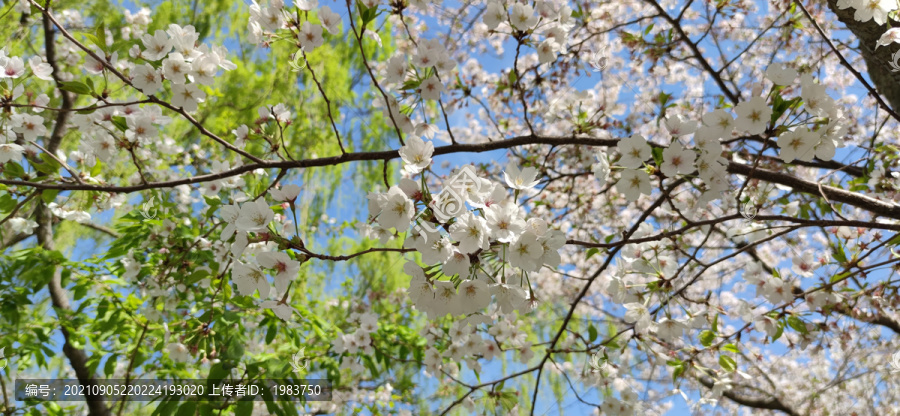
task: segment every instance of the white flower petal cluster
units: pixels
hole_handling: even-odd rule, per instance
[[[767,78],[777,85],[785,86],[792,85],[799,73],[795,70],[782,63],[774,63],[767,68],[765,74],[766,78]]]
[[[740,102],[735,108],[735,112],[739,116],[735,122],[735,128],[741,131],[745,131],[750,134],[762,134],[765,130],[770,121],[772,110],[767,104],[765,99],[761,97],[754,97],[747,101]]]
[[[417,174],[430,165],[432,160],[432,156],[434,152],[434,146],[432,142],[426,142],[418,137],[409,137],[406,142],[399,150],[399,154],[404,162],[404,170],[412,174]]]
[[[536,186],[539,181],[537,178],[537,169],[532,167],[528,167],[521,169],[513,163],[508,164],[504,173],[504,178],[508,186],[513,189],[522,190],[530,189]]]
[[[416,308],[434,318],[446,315],[468,315],[484,311],[494,298],[504,314],[514,310],[528,311],[533,300],[525,273],[535,273],[545,266],[555,268],[561,264],[560,249],[567,243],[562,231],[549,229],[546,223],[537,219],[526,220],[525,211],[510,198],[509,191],[500,184],[474,175],[470,166],[450,173],[439,193],[429,192],[415,181],[405,178],[384,193],[368,194],[369,222],[359,227],[365,237],[378,237],[382,230],[395,229],[398,234],[409,230],[404,246],[419,252],[426,269],[411,261],[404,269],[412,278],[409,288],[409,295]],[[433,147],[421,139],[410,138],[400,151],[407,172],[423,172],[430,165]],[[504,180],[509,187],[518,191],[532,189],[538,182],[538,170],[532,167],[522,168],[511,162],[504,171]],[[485,258],[497,258],[500,262],[496,271],[485,262]]]
[[[839,9],[853,8],[855,10],[854,19],[860,22],[866,22],[873,19],[879,26],[885,24],[888,18],[888,14],[893,11],[898,9],[900,6],[896,0],[838,0],[836,4]]]
[[[779,156],[784,162],[790,162],[794,160],[811,161],[815,158],[828,161],[835,157],[836,148],[843,145],[843,137],[846,133],[848,128],[833,98],[828,95],[824,86],[816,83],[809,74],[805,74],[800,77],[801,92],[800,96],[803,101],[806,112],[814,117],[826,117],[828,122],[824,127],[813,130],[805,126],[796,127],[779,135],[777,142],[780,149]]]

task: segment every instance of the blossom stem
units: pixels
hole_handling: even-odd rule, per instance
[[[294,282],[295,281],[290,281],[288,286],[284,293],[280,302],[282,303],[286,303],[287,301],[288,295],[292,286]]]
[[[290,205],[292,212],[294,220],[295,235],[299,237],[299,229],[296,211],[296,208],[294,202],[290,202]]]
[[[505,269],[505,265],[507,262],[506,255],[507,245],[509,244],[504,243],[503,246],[503,262],[501,263],[502,275],[502,283],[505,284],[506,282]]]

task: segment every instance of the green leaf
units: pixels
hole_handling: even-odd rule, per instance
[[[517,78],[516,72],[512,70],[510,70],[508,74],[508,81],[510,86],[511,86],[515,85]]]
[[[772,342],[776,341],[778,339],[782,336],[784,330],[784,326],[785,326],[783,321],[777,321],[777,329],[776,333],[772,338]]]
[[[504,392],[501,392],[499,398],[499,402],[503,409],[508,411],[512,409],[517,405],[518,401],[518,391],[508,391]]]
[[[889,240],[886,244],[890,246],[895,246],[899,244],[900,244],[900,234],[897,234]],[[854,191],[857,189],[850,189]]]
[[[190,286],[209,276],[209,272],[205,270],[198,270],[191,274],[183,283]]]
[[[179,408],[175,415],[176,416],[192,416],[196,413],[197,401],[193,400],[188,400],[183,403]]]
[[[684,363],[680,360],[677,359],[673,360],[667,361],[667,365],[674,367],[672,371],[673,383],[685,370]]]
[[[737,346],[733,344],[729,343],[721,347],[722,350],[725,351],[731,352],[736,354],[740,352]]]
[[[599,253],[599,249],[595,247],[588,249],[586,255],[586,260],[590,259],[593,256],[598,253]]]
[[[153,412],[153,415],[165,416],[172,415],[175,411],[178,406],[179,399],[175,398],[167,398],[162,401]]]
[[[56,196],[59,192],[59,190],[53,189],[44,189],[41,194],[41,198],[44,203],[49,203],[54,201]]]
[[[732,357],[725,355],[720,355],[719,360],[720,365],[725,371],[730,372],[734,372],[736,369],[736,361]]]
[[[90,172],[90,175],[95,177],[99,175],[102,171],[103,164],[100,160],[96,160],[96,162]]]
[[[795,316],[789,316],[787,320],[788,325],[795,330],[803,334],[809,334],[805,324],[802,320]]]
[[[10,161],[5,165],[3,173],[7,178],[20,178],[24,176],[25,172],[21,165],[15,162]]]
[[[111,122],[116,126],[116,128],[123,132],[124,132],[128,129],[127,124],[127,123],[124,117],[120,116],[115,116],[111,118]]]
[[[14,209],[18,202],[8,194],[2,194],[0,197],[0,212],[6,213],[10,212]]]
[[[837,274],[833,276],[830,280],[830,283],[832,283],[840,281],[845,278],[851,274],[850,272],[842,272],[844,273]]]
[[[95,36],[98,41],[97,45],[104,53],[108,53],[106,38],[105,23],[101,22],[99,26],[97,27],[95,32]]]
[[[82,299],[87,294],[88,290],[87,286],[83,285],[79,285],[74,288],[73,293],[73,298],[77,301]]]
[[[239,338],[236,337],[231,339],[231,341],[228,346],[225,356],[228,360],[239,361],[244,354],[245,351],[244,344]]]
[[[223,362],[213,364],[211,367],[207,379],[212,380],[219,380],[227,378],[230,372],[224,368]]]
[[[669,107],[667,105],[672,96],[671,94],[668,94],[664,92],[660,92],[658,96],[658,100],[660,104],[661,109],[665,110],[665,109]],[[666,112],[664,111],[661,113],[663,114]]]
[[[367,355],[362,356],[365,367],[368,368],[373,378],[376,378],[380,376],[380,373],[371,357]]]
[[[235,416],[248,416],[252,414],[253,408],[253,400],[240,399],[237,403],[235,410]]]
[[[362,26],[364,27],[370,22],[376,18],[377,14],[377,6],[370,8],[366,6],[361,2],[358,1],[357,4],[361,19],[362,19]]]
[[[717,333],[718,331],[717,325],[718,321],[718,318],[719,314],[717,313],[714,318],[712,324],[712,331]]]
[[[591,324],[588,329],[589,341],[591,343],[592,343],[597,339],[598,335],[597,329]]]
[[[847,262],[847,258],[843,248],[841,245],[833,245],[832,248],[833,257],[841,263],[845,263]]]
[[[777,119],[781,117],[786,111],[797,106],[801,103],[800,97],[796,97],[790,100],[784,100],[779,94],[775,94],[773,101],[773,112],[770,121],[772,124],[774,126]]]
[[[96,35],[97,34],[89,33],[83,33],[82,35],[91,43],[101,48],[102,51],[103,47],[100,45],[103,45],[100,40]]]
[[[56,174],[61,166],[56,160],[49,155],[45,153],[40,153],[40,159],[45,163],[34,163],[33,166],[35,169],[42,173],[50,175]]]
[[[265,339],[266,344],[271,344],[271,343],[277,335],[278,325],[270,325],[267,331]]]
[[[117,361],[117,355],[114,354],[109,357],[105,363],[104,368],[104,374],[108,377],[109,377],[114,373]]]
[[[93,92],[86,84],[76,81],[70,81],[66,82],[60,82],[60,88],[64,90],[83,95],[89,95]]]
[[[712,343],[716,337],[716,333],[709,330],[705,330],[700,333],[699,339],[704,347],[709,347]]]
[[[664,160],[663,157],[663,149],[658,147],[653,147],[652,152],[653,158],[656,164],[656,166],[660,166],[662,165]]]

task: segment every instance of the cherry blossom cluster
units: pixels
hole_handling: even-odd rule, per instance
[[[183,27],[172,23],[166,31],[156,30],[153,35],[145,34],[141,37],[144,49],[135,44],[129,52],[131,57],[142,59],[148,63],[134,67],[131,74],[133,85],[147,95],[153,95],[163,89],[163,81],[168,80],[171,91],[170,101],[174,106],[183,108],[187,112],[197,111],[198,103],[205,101],[206,95],[197,85],[212,85],[215,77],[219,69],[230,70],[235,69],[236,65],[227,59],[227,52],[223,46],[196,46],[199,36],[194,27],[190,25]],[[98,74],[104,65],[90,58],[84,69],[91,71],[96,70]],[[114,54],[111,62],[113,65],[116,58]]]
[[[434,318],[446,315],[466,315],[484,311],[494,297],[501,313],[510,313],[516,310],[526,310],[535,298],[528,283],[528,273],[538,272],[544,265],[553,268],[560,264],[559,250],[566,243],[562,231],[550,229],[545,221],[535,218],[526,220],[525,212],[508,193],[504,185],[479,177],[464,188],[454,188],[456,193],[446,190],[434,196],[426,189],[424,179],[420,184],[409,178],[404,178],[385,193],[369,193],[369,223],[361,225],[360,231],[365,237],[378,238],[385,244],[396,233],[405,232],[413,227],[403,246],[417,250],[426,268],[410,261],[403,269],[412,276],[409,293],[417,308]],[[412,136],[400,150],[406,172],[416,174],[423,172],[431,164],[434,144]],[[506,185],[518,194],[537,186],[537,169],[529,167],[522,169],[511,163],[503,173]],[[464,203],[472,207],[454,218],[440,220],[440,213],[443,208]]]
[[[353,333],[339,335],[332,343],[332,348],[335,353],[340,354],[344,353],[351,354],[363,353],[369,355],[375,353],[370,334],[378,330],[378,316],[371,312],[361,314],[354,312],[348,321],[355,322],[359,325]],[[362,371],[362,365],[355,361],[348,355],[344,355],[340,368],[348,368],[352,371]]]
[[[570,30],[576,25],[572,15],[572,10],[569,5],[551,1],[536,1],[533,6],[529,4],[491,0],[485,10],[483,21],[489,30],[507,33],[513,32],[530,33],[540,31],[543,40],[531,39],[537,52],[540,63],[545,64],[554,62],[558,54],[566,50]],[[512,3],[510,8],[507,3]]]
[[[231,70],[237,67],[226,58],[226,50],[221,46],[197,45],[199,35],[193,27],[173,24],[165,31],[158,30],[152,35],[143,33],[141,38],[144,48],[134,45],[130,51],[131,58],[147,62],[142,64],[120,61],[117,52],[107,53],[94,49],[94,56],[87,54],[81,67],[89,75],[100,75],[109,68],[130,70],[130,83],[149,97],[164,90],[164,81],[168,81],[171,104],[192,113],[207,95],[197,86],[211,85],[219,69]],[[72,151],[69,156],[58,155],[60,161],[70,160],[88,167],[94,167],[98,161],[108,163],[115,159],[122,149],[127,149],[141,159],[150,159],[148,146],[153,143],[164,153],[177,153],[182,150],[170,139],[158,140],[159,130],[171,122],[171,118],[164,115],[158,106],[124,102],[120,103],[106,101],[106,91],[95,91],[94,85],[89,78],[86,85],[79,82],[78,94],[91,94],[104,102],[91,112],[74,114],[69,120],[81,133],[78,150]],[[45,120],[41,114],[50,102],[49,96],[25,91],[24,79],[28,77],[23,57],[7,56],[4,50],[0,50],[0,77],[4,85],[4,101],[13,103],[24,97],[30,113],[17,113],[14,106],[9,116],[0,120],[0,163],[20,160],[25,153],[41,153],[34,144],[35,140],[48,134]],[[32,75],[39,80],[53,81],[53,69],[40,55],[27,59]],[[132,24],[123,36],[142,34],[139,29],[149,23],[148,11],[141,11],[131,17]],[[71,47],[64,49],[67,64],[76,66],[79,55]],[[60,71],[55,75],[65,81],[73,78],[70,73]],[[90,182],[99,180],[81,171],[80,177]],[[24,146],[14,143],[18,134],[26,141]],[[113,43],[110,35],[107,46]]]
[[[515,350],[520,363],[527,364],[534,356],[532,343],[527,340],[527,334],[516,326],[514,315],[501,315],[496,322],[492,322],[484,315],[472,315],[461,320],[455,321],[449,326],[449,330],[446,334],[434,324],[425,326],[420,333],[426,340],[430,347],[425,351],[424,368],[429,374],[436,375],[443,371],[458,376],[463,362],[470,369],[477,372],[482,372],[481,360],[488,362],[502,356],[505,350]],[[477,329],[481,323],[489,324],[490,328],[486,330]],[[445,360],[459,365],[445,365]],[[443,344],[442,348],[437,348],[437,344]]]
[[[812,161],[814,157],[827,161],[834,157],[836,148],[844,146],[843,139],[848,129],[847,123],[838,107],[822,85],[816,83],[809,74],[800,75],[800,94],[791,101],[781,96],[795,89],[794,83],[799,75],[797,71],[782,64],[773,64],[766,71],[766,78],[773,83],[767,97],[761,96],[764,85],[757,83],[749,100],[738,103],[734,108],[737,118],[727,109],[717,109],[702,116],[700,121],[688,120],[683,115],[666,116],[663,124],[672,137],[670,143],[662,152],[658,170],[667,177],[691,175],[694,170],[707,187],[704,197],[714,199],[716,195],[728,189],[727,159],[722,157],[725,148],[720,140],[730,139],[735,132],[757,136],[768,131],[778,134],[779,157],[787,163],[795,160]],[[637,200],[641,194],[649,195],[652,191],[648,170],[642,168],[652,155],[652,147],[642,135],[636,134],[618,141],[617,149],[620,156],[615,167],[624,168],[615,187],[630,201]],[[598,151],[592,169],[594,174],[601,183],[606,183],[611,171],[609,157],[604,151]],[[767,101],[772,98],[791,103],[788,111],[781,113],[773,123],[773,108]],[[693,135],[694,149],[685,146],[683,137]],[[801,119],[790,119],[802,112],[807,116]],[[803,105],[800,112],[799,103]],[[776,122],[783,119],[784,123]]]
[[[240,204],[235,203],[222,206],[220,212],[226,225],[219,238],[224,241],[234,240],[230,247],[230,254],[234,262],[231,268],[232,281],[235,285],[239,295],[251,296],[257,293],[262,301],[259,306],[272,310],[280,319],[289,320],[295,311],[287,302],[287,296],[290,285],[298,276],[300,267],[304,258],[291,255],[279,249],[278,244],[269,240],[270,236],[285,234],[291,223],[284,215],[276,215],[263,197]],[[300,186],[290,184],[270,192],[273,198],[293,208],[294,203],[300,191]],[[270,224],[274,222],[281,223],[280,229]],[[251,236],[256,240],[251,243]],[[271,284],[268,277],[272,278]]]
[[[420,95],[423,100],[439,100],[441,94],[445,89],[439,78],[439,73],[447,74],[456,67],[456,63],[439,39],[426,39],[418,42],[416,54],[412,57],[413,71],[410,70],[410,66],[406,54],[400,53],[396,54],[387,61],[384,73],[384,81],[389,86],[393,86],[399,89],[408,89]],[[402,126],[403,130],[409,132],[411,126],[406,115],[400,113],[396,102],[392,101],[389,106],[395,119],[401,119],[398,123]],[[406,84],[413,76],[415,80],[410,87]],[[423,71],[421,77],[419,69]]]
[[[35,105],[32,109],[33,114],[23,113],[18,113],[15,108],[10,109],[11,113],[0,119],[0,164],[4,164],[8,161],[18,162],[27,148],[15,143],[17,135],[21,135],[27,144],[32,144],[39,137],[45,136],[47,132],[44,119],[39,113],[43,112],[43,107],[50,103],[50,98],[45,94],[39,94],[35,96],[31,93],[25,94],[25,88],[22,82],[26,76],[27,69],[23,58],[16,56],[8,56],[5,47],[0,52],[0,82],[2,82],[2,102],[12,103],[24,98],[28,99],[28,104]],[[35,77],[42,80],[51,81],[52,67],[39,57],[35,56],[28,60],[28,66]]]
[[[332,11],[327,5],[317,9],[319,24],[307,20],[300,24],[295,19],[290,10],[285,9],[285,3],[281,0],[271,0],[265,5],[261,5],[254,0],[250,8],[250,18],[248,24],[251,42],[260,45],[267,46],[270,39],[276,37],[279,30],[287,28],[296,29],[296,38],[304,52],[310,52],[324,43],[323,29],[334,36],[340,33],[340,16]],[[316,10],[318,2],[317,0],[300,0],[293,3],[298,10],[305,12]]]

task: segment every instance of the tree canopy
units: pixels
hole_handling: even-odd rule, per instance
[[[36,415],[560,414],[633,415],[900,415],[900,256],[893,251],[900,241],[900,27],[898,0],[536,1],[310,0],[212,1],[5,0],[0,12],[0,265],[0,415]],[[156,379],[213,386],[225,379],[265,388],[259,397],[171,393],[140,402],[119,389]],[[75,379],[85,390],[72,401],[23,398],[19,380]],[[305,390],[314,380],[328,381],[326,401]]]

